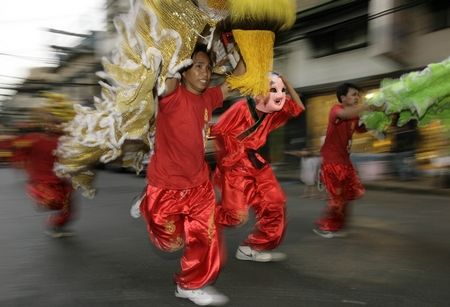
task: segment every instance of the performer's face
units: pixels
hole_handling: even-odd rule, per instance
[[[282,80],[278,75],[272,74],[270,80],[269,90],[269,94],[264,97],[257,104],[257,109],[262,112],[267,113],[271,113],[279,111],[283,108],[286,100],[286,88]]]
[[[202,51],[196,53],[192,59],[193,63],[191,67],[184,72],[183,73],[183,80],[185,85],[188,90],[193,93],[198,95],[208,88],[211,77],[211,73],[212,69],[208,55]]]
[[[344,96],[343,94],[341,97],[342,104],[345,106],[353,106],[358,104],[360,97],[359,92],[358,90],[353,88],[349,88],[346,95]]]

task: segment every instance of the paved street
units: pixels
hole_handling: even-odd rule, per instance
[[[389,191],[369,191],[354,207],[348,238],[324,239],[312,233],[312,225],[324,205],[324,201],[299,198],[302,186],[297,182],[284,180],[283,185],[288,195],[288,208],[289,224],[285,240],[280,249],[288,254],[289,259],[282,263],[255,263],[236,260],[233,256],[235,248],[251,228],[250,224],[240,228],[225,230],[229,259],[215,286],[229,296],[233,307],[281,307],[384,306],[420,306],[445,307],[450,300],[450,203],[448,197],[430,195],[394,193]],[[63,239],[50,239],[43,234],[43,225],[47,213],[34,210],[32,201],[24,194],[24,175],[20,172],[4,168],[0,170],[0,280],[0,306],[76,307],[93,306],[151,306],[156,307],[195,306],[188,301],[175,298],[173,294],[172,273],[177,270],[179,254],[170,255],[157,252],[148,240],[144,220],[130,218],[129,211],[131,201],[143,188],[145,180],[132,174],[102,171],[97,179],[98,194],[92,201],[78,195],[79,217],[72,227],[77,236]]]

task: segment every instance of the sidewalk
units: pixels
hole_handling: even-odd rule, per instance
[[[415,180],[407,181],[402,181],[396,180],[392,178],[387,178],[383,180],[376,180],[368,182],[363,183],[366,189],[381,190],[386,190],[402,192],[410,193],[425,194],[430,194],[446,196],[450,196],[450,188],[442,188],[438,186],[436,178],[430,177],[422,177]]]
[[[450,188],[445,188],[439,187],[438,181],[436,177],[427,176],[423,176],[414,180],[402,181],[392,178],[387,177],[382,179],[363,182],[364,187],[369,190],[386,190],[406,193],[423,194],[429,194],[446,196],[450,196]],[[280,181],[295,181],[303,185],[299,178],[299,168],[291,167],[291,168],[283,166],[273,166],[275,174]]]

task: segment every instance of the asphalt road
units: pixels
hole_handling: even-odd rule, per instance
[[[280,249],[288,254],[289,259],[281,263],[255,263],[236,260],[233,256],[236,248],[252,227],[251,222],[240,228],[225,230],[229,258],[215,286],[230,297],[229,306],[243,307],[350,306],[425,306],[440,307],[448,306],[450,299],[450,203],[448,197],[440,196],[395,193],[388,191],[368,191],[365,197],[354,205],[347,238],[324,239],[312,233],[312,225],[324,206],[324,201],[299,198],[302,186],[298,182],[284,181],[283,186],[288,196],[288,214],[289,222],[285,240]],[[129,210],[133,197],[140,193],[146,180],[131,174],[102,171],[97,178],[98,195],[91,200],[78,196],[78,218],[73,225],[76,236],[63,239],[51,239],[43,234],[46,213],[37,211],[24,192],[24,175],[20,172],[3,168],[0,172],[0,306],[74,307],[79,306],[140,306],[153,307],[194,306],[191,302],[173,297],[172,273],[178,270],[178,254],[164,254],[155,250],[148,239],[144,220],[130,218]]]

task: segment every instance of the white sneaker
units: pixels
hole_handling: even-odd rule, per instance
[[[132,206],[130,209],[130,215],[134,218],[139,218],[141,215],[140,209],[140,205],[142,201],[142,200],[145,196],[145,192],[144,194],[140,196],[137,200]]]
[[[198,289],[184,289],[177,285],[175,292],[175,296],[179,298],[184,298],[188,299],[194,303],[201,306],[205,306],[209,305],[216,306],[220,306],[225,304],[229,301],[228,297],[223,294],[219,293],[213,286],[208,286]]]
[[[346,237],[347,235],[347,233],[341,230],[337,231],[332,231],[322,230],[318,228],[314,228],[313,231],[315,233],[320,236],[324,238],[339,238]]]
[[[248,246],[239,246],[236,252],[236,258],[240,260],[246,260],[260,262],[276,262],[285,260],[287,258],[286,254],[280,252],[268,251],[257,251]]]
[[[59,238],[75,236],[73,232],[68,230],[61,227],[52,227],[44,231],[45,234],[53,238]]]

